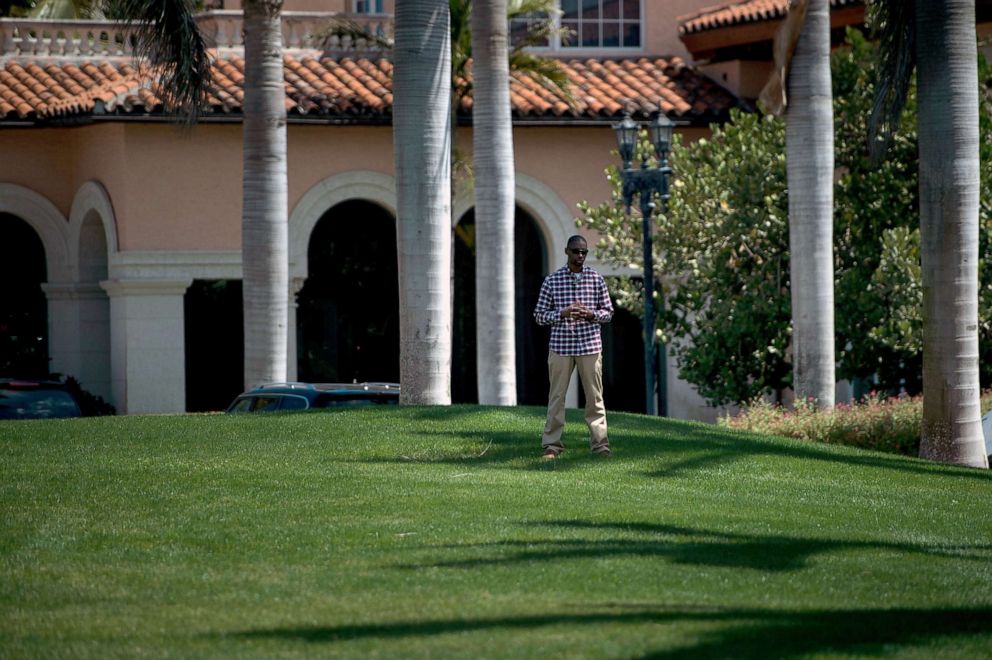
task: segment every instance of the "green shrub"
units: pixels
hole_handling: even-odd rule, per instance
[[[720,424],[727,427],[833,444],[839,444],[899,454],[918,455],[923,406],[921,396],[903,396],[887,398],[872,392],[862,401],[849,404],[838,404],[833,411],[818,411],[810,404],[797,402],[793,411],[763,400],[755,401],[735,416],[722,418]],[[983,414],[992,409],[992,389],[981,395],[981,409]]]

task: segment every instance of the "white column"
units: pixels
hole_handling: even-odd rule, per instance
[[[287,338],[288,342],[287,359],[287,380],[294,383],[298,378],[297,314],[298,304],[298,295],[305,283],[306,277],[290,277]]]
[[[77,379],[83,388],[108,401],[112,401],[110,353],[110,316],[108,295],[95,283],[48,283],[42,285],[48,301],[49,351],[51,359],[50,370]]]
[[[183,296],[193,279],[176,280],[109,280],[100,283],[110,297],[111,357],[113,402],[120,414],[185,412],[185,361]]]

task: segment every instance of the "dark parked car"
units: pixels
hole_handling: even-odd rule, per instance
[[[0,419],[37,419],[81,417],[81,411],[77,402],[64,383],[53,381],[9,379],[0,379]]]
[[[362,406],[398,404],[400,387],[397,383],[355,383],[351,384],[335,383],[278,383],[259,386],[238,396],[226,410],[230,413],[253,412],[264,412]]]

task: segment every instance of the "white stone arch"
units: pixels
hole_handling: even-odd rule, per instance
[[[49,283],[58,283],[71,282],[75,268],[71,256],[69,234],[69,223],[56,206],[45,197],[23,186],[7,183],[0,183],[0,212],[11,214],[26,222],[35,230],[42,242],[46,258],[46,278]]]
[[[527,211],[535,221],[546,248],[545,268],[547,273],[560,266],[558,256],[564,248],[567,238],[578,233],[572,212],[554,190],[539,180],[529,175],[518,172],[515,175],[515,204]],[[452,214],[452,222],[457,223],[474,205],[474,196],[470,192],[456,196]]]
[[[70,212],[69,223],[69,244],[74,256],[73,262],[74,266],[73,281],[80,281],[81,274],[80,270],[83,260],[83,238],[82,234],[85,222],[91,213],[96,215],[100,220],[106,245],[106,254],[109,261],[117,252],[118,246],[116,217],[109,194],[101,183],[91,180],[83,184],[76,193]]]
[[[71,271],[67,282],[45,285],[49,308],[50,354],[54,371],[74,376],[88,390],[108,400],[113,400],[112,376],[110,299],[99,283],[109,277],[110,260],[117,250],[116,221],[109,195],[100,182],[88,181],[77,190],[71,207],[67,232]]]
[[[536,178],[517,172],[516,177],[516,203],[526,210],[534,218],[545,242],[546,252],[546,271],[551,272],[563,263],[562,252],[569,236],[578,233],[573,212],[554,190]]]
[[[366,200],[382,206],[395,217],[397,204],[394,177],[377,172],[360,170],[347,172],[329,177],[310,188],[292,210],[289,220],[289,264],[290,278],[306,279],[308,272],[308,252],[310,237],[316,225],[326,212],[339,203],[350,200]]]

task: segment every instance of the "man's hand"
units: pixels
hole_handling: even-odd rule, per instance
[[[561,313],[562,318],[567,319],[574,319],[595,320],[595,313],[581,304],[575,303],[563,309]]]

